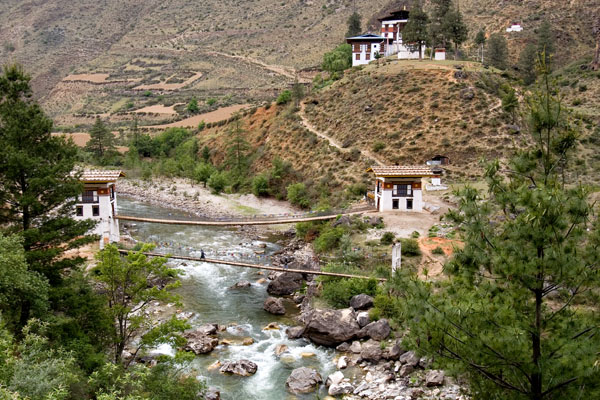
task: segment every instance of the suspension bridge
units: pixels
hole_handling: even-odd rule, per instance
[[[237,267],[258,269],[281,272],[289,272],[314,275],[323,276],[328,276],[344,278],[369,279],[375,279],[381,282],[388,281],[384,278],[375,278],[367,276],[320,271],[275,267],[267,265],[254,264],[228,260],[174,255],[164,254],[152,252],[145,252],[144,255],[151,257],[163,257],[178,260],[193,261],[226,265]],[[133,251],[129,250],[121,249],[118,251],[122,254],[127,254]]]
[[[258,225],[265,225],[286,224],[304,222],[330,220],[342,215],[355,215],[362,214],[376,210],[373,206],[367,205],[344,210],[320,212],[312,212],[300,214],[268,215],[256,216],[244,218],[238,217],[226,217],[214,219],[191,219],[187,220],[179,219],[159,219],[136,216],[120,215],[116,215],[115,218],[124,221],[130,221],[162,224],[177,225],[218,226]]]

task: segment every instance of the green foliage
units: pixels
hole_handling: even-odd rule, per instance
[[[342,237],[346,232],[344,228],[340,226],[333,228],[329,225],[322,229],[318,238],[316,238],[313,244],[316,252],[321,253],[337,248],[340,243]]]
[[[415,256],[419,256],[421,255],[421,251],[419,247],[418,241],[415,239],[402,239],[400,240],[402,248],[401,249],[402,255],[408,256],[410,257]]]
[[[349,301],[354,296],[363,293],[371,296],[375,296],[377,292],[377,279],[360,279],[354,278],[350,279],[324,276],[320,278],[323,284],[323,288],[321,296],[333,307],[340,308],[345,308],[349,306]],[[349,269],[341,264],[330,263],[323,269],[328,272],[343,273],[351,273],[360,274],[361,270]]]
[[[206,163],[210,163],[211,152],[209,147],[205,145],[202,149],[201,154],[201,156],[204,162]]]
[[[432,254],[440,255],[444,255],[445,254],[444,250],[440,247],[439,246],[437,247],[432,250]]]
[[[514,122],[516,112],[519,106],[518,99],[516,95],[516,91],[510,86],[507,84],[502,87],[501,91],[502,95],[501,102],[502,100],[502,109],[511,116]]]
[[[198,125],[197,130],[200,132],[204,130],[206,126],[206,124],[204,120],[202,120]]]
[[[132,344],[132,339],[137,335],[142,335],[142,340],[136,344],[136,352],[145,347],[155,345],[160,342],[167,342],[176,343],[179,337],[173,333],[183,330],[186,326],[175,319],[153,326],[151,321],[145,316],[144,312],[152,301],[172,302],[177,300],[176,296],[169,292],[179,285],[179,281],[171,282],[163,286],[148,286],[148,282],[152,280],[170,280],[178,275],[178,271],[167,266],[167,259],[162,257],[156,257],[149,259],[143,253],[153,250],[154,245],[144,244],[139,251],[129,253],[122,258],[116,246],[109,245],[97,255],[98,263],[93,270],[94,278],[103,284],[108,303],[109,311],[115,322],[115,329],[113,347],[115,362],[120,364],[124,350],[127,345]]]
[[[12,328],[13,333],[17,332],[16,327],[20,326],[20,320],[23,310],[29,308],[32,317],[41,317],[47,309],[48,292],[49,288],[47,280],[37,272],[29,270],[26,260],[21,237],[16,235],[5,236],[0,232],[0,312],[4,317],[8,326]]]
[[[207,183],[212,190],[213,194],[218,194],[222,192],[226,187],[228,182],[227,175],[223,172],[215,171],[210,177]]]
[[[11,205],[0,210],[0,226],[11,232],[19,232],[24,239],[25,256],[30,270],[39,272],[47,277],[52,285],[61,281],[64,273],[82,263],[80,258],[65,255],[65,251],[77,248],[96,239],[85,235],[94,224],[90,221],[75,221],[71,218],[75,200],[82,190],[78,177],[71,174],[74,168],[77,155],[76,147],[62,138],[51,136],[52,121],[45,116],[39,105],[33,101],[29,83],[30,79],[19,66],[7,66],[0,78],[0,204]],[[22,324],[28,320],[28,309],[24,308],[21,318]]]
[[[484,194],[470,186],[458,192],[459,209],[449,214],[450,219],[461,226],[465,247],[458,250],[446,269],[452,279],[436,286],[400,276],[391,289],[396,293],[406,293],[411,313],[410,344],[419,343],[420,351],[436,356],[442,367],[448,367],[469,378],[474,398],[491,399],[550,399],[595,398],[600,395],[597,349],[600,343],[595,305],[598,301],[599,275],[600,221],[593,210],[587,189],[575,184],[563,184],[563,171],[568,164],[569,155],[576,147],[576,134],[556,88],[550,80],[549,71],[542,55],[539,86],[528,100],[529,131],[532,135],[534,147],[517,152],[504,167],[497,161],[490,163],[485,172],[488,187]],[[593,307],[580,306],[590,300]]]
[[[322,68],[332,74],[337,72],[341,72],[352,67],[352,48],[350,44],[342,44],[337,47],[332,51],[325,54],[323,59]]]
[[[385,232],[382,236],[380,240],[380,243],[383,245],[390,245],[394,243],[395,239],[395,234],[392,232]]]
[[[537,51],[536,46],[532,44],[528,44],[522,51],[519,58],[518,65],[519,71],[522,78],[525,84],[529,85],[535,82],[537,76],[536,73],[536,69]]]
[[[416,239],[420,237],[420,233],[417,231],[413,231],[411,235],[411,238]]]
[[[429,27],[429,17],[423,10],[420,3],[416,3],[414,7],[411,10],[409,19],[406,25],[402,31],[402,39],[408,43],[415,43],[416,45],[410,47],[416,47],[419,53],[419,59],[422,59],[422,46],[428,43],[430,38]]]
[[[474,41],[477,45],[481,45],[485,44],[486,40],[485,31],[484,29],[480,29],[476,35],[474,39]]]
[[[468,29],[463,20],[462,15],[458,8],[451,7],[445,15],[442,24],[442,28],[447,39],[453,42],[454,46],[454,56],[456,60],[458,56],[458,47],[467,40],[468,34]]]
[[[92,153],[99,159],[101,159],[106,156],[115,151],[114,142],[114,135],[103,122],[100,117],[97,117],[93,126],[90,131],[90,138],[86,146],[86,150]]]
[[[355,11],[348,19],[347,23],[348,29],[346,33],[346,37],[353,37],[361,34],[362,33],[361,22],[361,15],[359,14]]]
[[[235,179],[241,179],[247,175],[249,168],[250,161],[248,152],[250,147],[244,136],[245,132],[242,128],[239,119],[236,120],[233,127],[228,130],[227,153],[227,158],[225,163],[230,169]]]
[[[207,99],[206,103],[208,104],[206,105],[212,106],[217,103],[217,99],[213,98],[209,98],[210,99]]]
[[[269,193],[269,183],[268,179],[264,174],[260,174],[255,177],[252,181],[252,191],[256,197],[267,196]]]
[[[188,112],[195,114],[196,113],[199,111],[198,103],[196,98],[192,98],[189,103],[188,103],[186,108]]]
[[[384,149],[386,146],[386,144],[384,142],[380,141],[375,141],[372,146],[372,150],[377,153]]]
[[[215,168],[211,165],[203,162],[196,165],[194,169],[193,178],[198,183],[202,182],[206,188],[207,183],[212,175],[215,173]]]
[[[289,202],[302,208],[307,208],[310,206],[310,202],[305,184],[303,183],[295,183],[287,186],[287,199]]]
[[[537,36],[537,54],[544,54],[544,61],[545,65],[549,67],[551,64],[551,59],[555,52],[554,38],[554,34],[552,30],[551,24],[546,20],[542,22],[542,23],[538,29]]]
[[[292,98],[292,92],[289,90],[283,90],[279,95],[276,100],[276,104],[281,105],[286,104],[290,102]]]
[[[447,42],[446,33],[444,29],[444,17],[450,10],[452,6],[452,0],[432,0],[431,22],[430,27],[431,42],[433,47],[442,47],[446,48]]]
[[[488,61],[490,65],[499,69],[503,70],[507,68],[507,64],[508,52],[506,39],[500,34],[496,33],[491,35],[488,41]]]

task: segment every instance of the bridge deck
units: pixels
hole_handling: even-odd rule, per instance
[[[116,215],[115,218],[125,221],[131,221],[177,225],[221,226],[254,225],[267,225],[284,224],[313,221],[336,219],[338,215],[354,215],[361,214],[372,211],[377,211],[371,207],[363,207],[358,209],[351,209],[346,212],[334,213],[326,215],[308,216],[303,215],[295,216],[286,216],[279,218],[269,218],[261,219],[257,218],[222,220],[187,220],[159,219],[121,215]]]
[[[388,281],[384,278],[375,278],[367,276],[319,271],[311,271],[299,269],[294,269],[275,267],[263,265],[218,259],[213,259],[184,256],[169,255],[157,253],[148,252],[143,254],[147,256],[154,257],[163,257],[182,260],[204,262],[208,263],[228,265],[237,267],[259,269],[282,272],[291,272],[314,275],[339,277],[346,278],[369,279],[375,279],[381,282]],[[124,254],[128,254],[131,250],[119,250],[120,253]]]

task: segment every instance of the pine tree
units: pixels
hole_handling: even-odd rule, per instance
[[[478,45],[480,49],[481,61],[483,64],[484,60],[484,47],[486,40],[485,31],[484,29],[480,29],[477,34],[474,40],[477,45]]]
[[[522,78],[525,84],[529,85],[535,82],[536,78],[536,69],[535,67],[537,59],[537,50],[535,45],[530,43],[524,48],[520,54],[518,64],[519,71]]]
[[[503,70],[507,68],[507,62],[508,52],[506,39],[500,34],[496,33],[491,36],[488,42],[488,60],[491,65],[499,69]]]
[[[90,131],[90,138],[86,146],[86,150],[94,154],[97,158],[101,159],[111,152],[115,151],[114,142],[114,135],[103,122],[100,117],[97,116],[94,124]]]
[[[84,260],[78,257],[66,256],[65,252],[96,240],[85,233],[95,225],[90,221],[76,221],[72,219],[76,197],[81,193],[82,187],[76,174],[72,174],[77,156],[77,149],[73,143],[51,135],[52,122],[31,97],[30,78],[20,66],[6,66],[0,80],[0,205],[0,225],[10,232],[17,232],[22,235],[26,258],[30,268],[45,275],[52,285],[60,282],[63,276],[62,271],[74,268]],[[22,315],[24,324],[28,318],[26,306]]]
[[[235,177],[239,179],[247,175],[249,165],[248,152],[250,147],[244,136],[245,131],[242,129],[240,120],[238,117],[235,121],[235,125],[228,131],[229,137],[227,144],[227,164],[231,170]]]
[[[353,37],[361,34],[362,33],[361,22],[361,15],[359,14],[355,11],[349,18],[347,22],[348,28],[348,30],[346,34],[346,37]]]
[[[444,16],[442,28],[447,39],[453,42],[454,46],[454,55],[455,61],[458,57],[458,47],[465,42],[468,36],[468,27],[464,24],[461,12],[458,8],[451,7]]]
[[[433,47],[441,47],[446,48],[447,42],[446,32],[444,30],[444,18],[452,6],[452,0],[431,0],[432,6],[430,30],[430,40]]]
[[[537,52],[540,54],[544,53],[546,58],[545,61],[546,65],[551,66],[551,59],[555,52],[554,39],[554,35],[551,29],[551,25],[545,20],[540,26],[538,30],[537,39]]]
[[[540,400],[552,399],[597,398],[600,394],[600,372],[597,368],[600,337],[595,306],[580,308],[579,304],[597,305],[600,283],[600,220],[594,211],[589,190],[579,185],[564,185],[563,170],[568,168],[569,155],[577,146],[577,134],[541,56],[540,85],[528,101],[528,118],[533,147],[518,151],[507,164],[496,161],[489,164],[485,172],[488,187],[485,194],[471,187],[460,190],[458,210],[448,213],[447,218],[460,226],[465,244],[445,267],[450,279],[432,284],[417,279],[397,278],[393,289],[407,300],[406,317],[411,322],[408,342],[440,363],[469,378],[474,398]]]
[[[411,47],[416,48],[419,53],[419,60],[422,60],[422,46],[428,42],[429,38],[429,17],[423,10],[420,3],[416,3],[410,11],[410,17],[406,25],[402,31],[402,39],[404,43],[412,43]]]

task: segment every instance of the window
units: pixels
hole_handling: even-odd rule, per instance
[[[408,210],[412,210],[413,208],[413,199],[407,199],[406,208]]]
[[[110,196],[111,200],[114,200],[115,196],[115,190],[114,186],[111,186],[110,189]]]
[[[99,206],[95,205],[96,206],[92,206],[92,215],[94,216],[98,216],[100,215],[99,210]]]
[[[370,53],[366,53],[366,60],[370,60],[371,56],[370,58],[371,54]]]
[[[80,197],[80,202],[85,203],[97,203],[98,201],[98,196],[97,191],[93,190],[85,190],[81,196]]]
[[[81,217],[83,216],[83,206],[77,206],[76,209],[76,216]]]
[[[399,200],[397,199],[393,199],[392,202],[392,209],[399,209]]]
[[[412,185],[408,184],[409,185],[401,185],[395,184],[393,187],[393,191],[392,195],[395,197],[408,197],[412,196]]]
[[[360,53],[357,53],[355,57],[356,60],[360,60]]]

